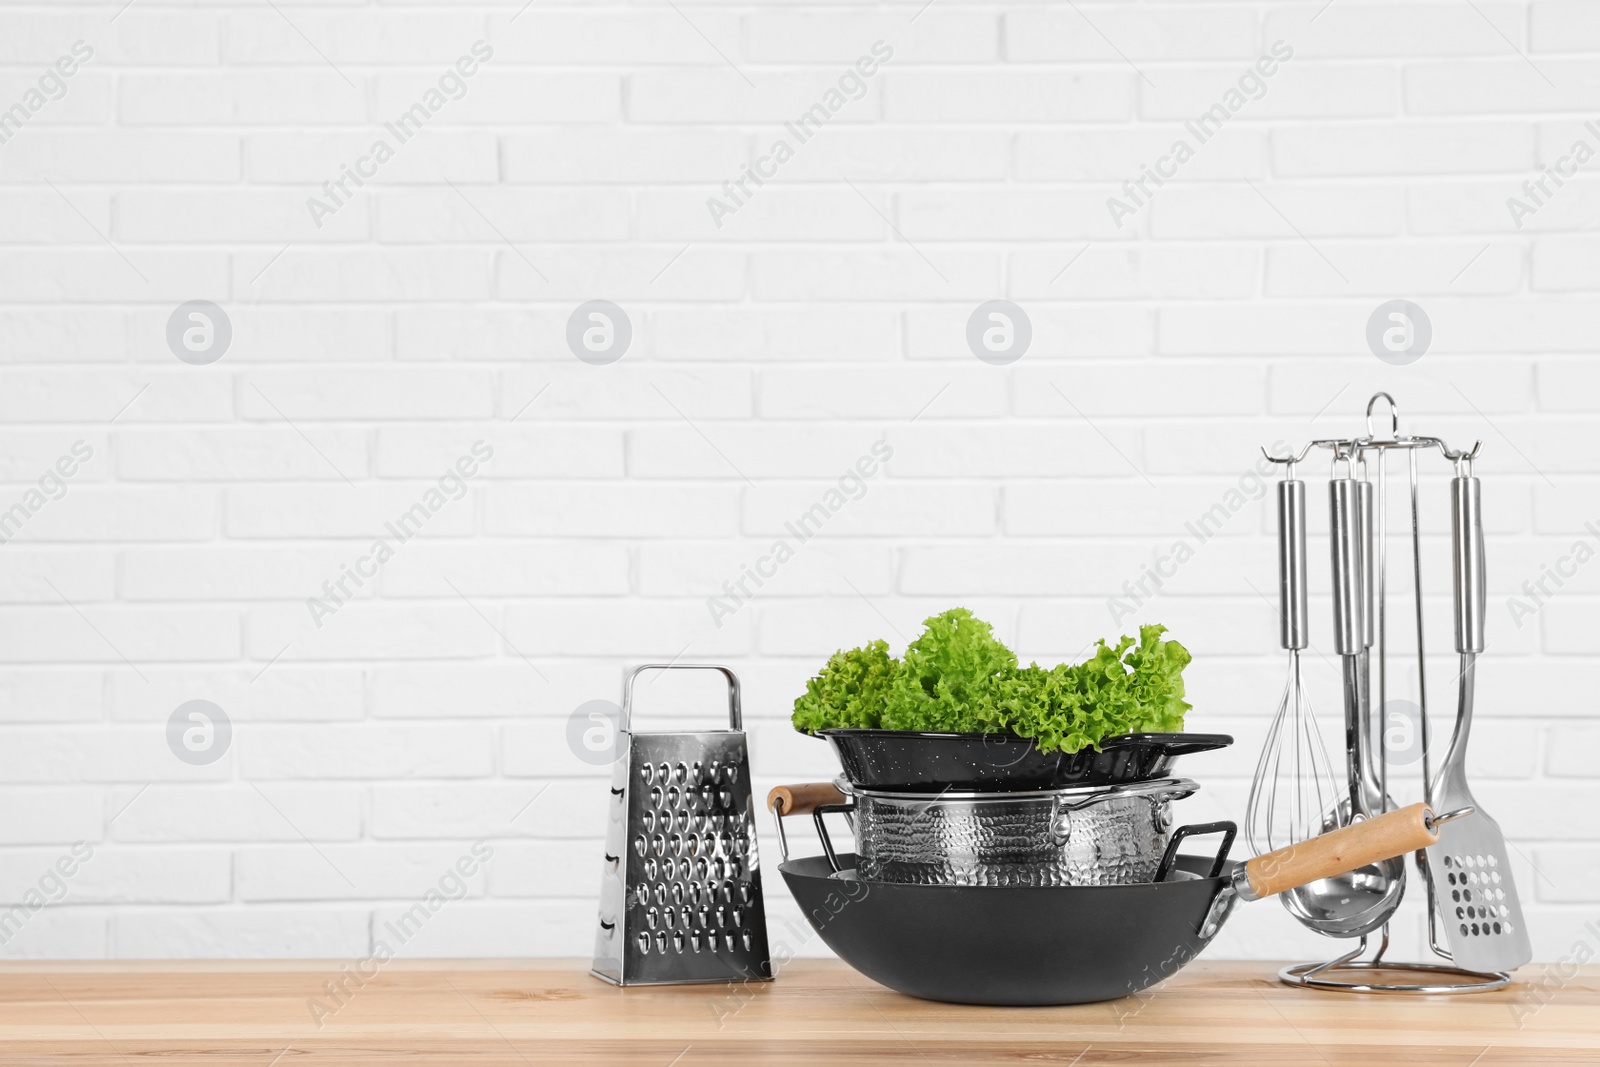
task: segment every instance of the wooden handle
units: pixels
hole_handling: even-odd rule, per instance
[[[1428,828],[1432,813],[1422,802],[1252,858],[1245,866],[1250,887],[1257,898],[1269,896],[1327,877],[1339,874],[1426,847],[1438,841],[1438,831]]]
[[[848,803],[848,798],[831,783],[808,783],[775,786],[766,797],[768,810],[775,810],[779,816],[811,814],[818,806]]]

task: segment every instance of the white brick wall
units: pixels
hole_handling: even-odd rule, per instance
[[[605,781],[565,748],[566,716],[587,699],[616,699],[623,667],[652,657],[727,661],[743,676],[757,787],[832,773],[828,753],[784,721],[803,680],[835,648],[884,635],[899,647],[928,613],[966,603],[1027,656],[1056,661],[1119,631],[1106,602],[1241,477],[1263,444],[1352,431],[1371,391],[1392,390],[1411,428],[1484,443],[1492,598],[1474,762],[1482,799],[1510,833],[1539,956],[1559,958],[1600,909],[1600,788],[1591,751],[1600,741],[1600,564],[1586,565],[1519,629],[1504,604],[1600,519],[1599,170],[1579,172],[1519,228],[1506,207],[1600,117],[1600,9],[1580,2],[1109,0],[863,4],[300,3],[0,3],[0,112],[82,40],[95,54],[0,147],[0,512],[80,440],[93,454],[0,551],[0,904],[20,901],[77,841],[92,849],[63,894],[0,946],[2,956],[365,956],[377,931],[481,837],[496,854],[408,954],[586,954],[590,945]],[[1185,818],[1241,817],[1252,762],[1284,675],[1273,624],[1271,515],[1252,503],[1141,611],[1192,647],[1193,729],[1234,731],[1236,748],[1187,765],[1205,784]],[[817,538],[719,629],[704,606],[880,437],[895,457]],[[305,607],[479,439],[494,457],[319,629]],[[1280,39],[1295,49],[1258,95],[1120,227],[1105,207]],[[705,207],[880,39],[895,56],[719,228]],[[415,137],[319,226],[306,206],[480,39],[495,51]],[[1444,470],[1427,464],[1426,584],[1437,731],[1451,718]],[[1018,301],[1033,321],[1033,347],[1010,368],[980,364],[964,341],[970,311],[993,297]],[[1399,296],[1425,306],[1435,339],[1419,363],[1391,368],[1366,350],[1368,314]],[[1328,952],[1273,905],[1241,909],[1215,954],[1277,957]],[[626,308],[634,341],[614,366],[580,363],[564,339],[575,305],[603,297]],[[169,715],[192,698],[217,702],[235,728],[229,752],[207,767],[180,762],[164,740]],[[223,306],[234,334],[221,361],[196,367],[175,359],[164,336],[175,305],[200,298]],[[664,723],[716,717],[715,691],[676,678],[647,688],[643,715]],[[796,923],[766,825],[769,914]],[[1329,735],[1339,704],[1329,668],[1307,661]],[[1421,951],[1415,891],[1397,926],[1406,953]],[[1323,568],[1315,565],[1317,626],[1328,612]]]

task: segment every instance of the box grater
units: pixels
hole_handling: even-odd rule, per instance
[[[619,985],[770,980],[772,976],[761,887],[746,737],[742,730],[739,682],[733,670],[718,665],[650,664],[634,667],[624,678],[620,745],[625,749],[615,765],[607,812],[606,847],[592,974]],[[642,672],[667,669],[716,670],[729,685],[728,728],[694,732],[643,732],[632,729],[632,704],[635,682]]]

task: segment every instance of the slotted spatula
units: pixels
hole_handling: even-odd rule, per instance
[[[1426,849],[1436,907],[1456,966],[1483,972],[1511,971],[1532,959],[1531,944],[1513,877],[1507,845],[1499,826],[1474,798],[1468,785],[1465,766],[1475,692],[1475,661],[1483,649],[1486,593],[1479,479],[1458,473],[1451,485],[1454,570],[1455,641],[1461,662],[1458,717],[1451,745],[1432,787],[1434,810],[1445,813],[1471,807],[1474,813],[1442,824],[1437,842]]]

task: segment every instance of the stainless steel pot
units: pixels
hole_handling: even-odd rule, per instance
[[[1165,779],[1120,785],[1012,793],[948,792],[936,795],[856,789],[839,785],[850,796],[860,875],[868,880],[894,883],[972,886],[1063,886],[1124,884],[1153,881],[1168,845],[1172,827],[1171,802],[1192,795],[1199,787],[1188,779]]]

